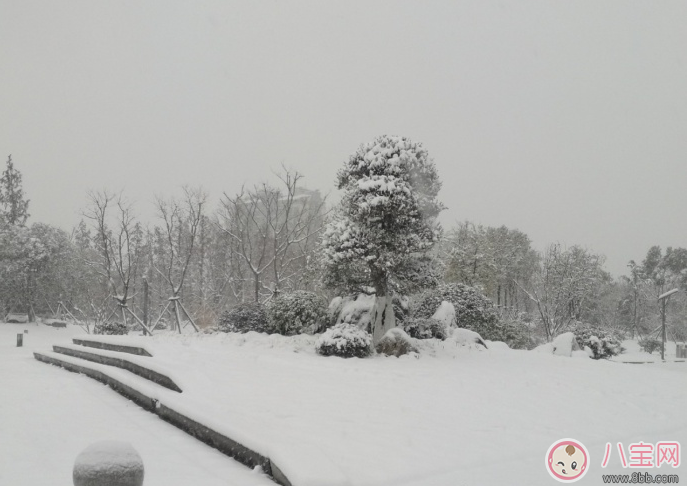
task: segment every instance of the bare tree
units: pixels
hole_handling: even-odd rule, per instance
[[[535,274],[530,288],[526,289],[516,282],[535,304],[541,319],[547,339],[551,340],[563,330],[567,329],[573,322],[579,320],[586,303],[593,295],[602,273],[603,256],[593,254],[578,246],[574,246],[566,250],[562,248],[560,244],[552,244],[547,248],[542,257],[539,271]]]
[[[109,313],[104,312],[103,306],[108,307],[108,300],[96,297],[92,298],[90,304],[95,316],[109,315],[103,320],[108,321],[119,309],[126,325],[127,312],[134,317],[147,333],[151,331],[135,315],[127,306],[131,297],[130,292],[132,281],[138,267],[141,243],[140,239],[135,237],[136,222],[131,205],[121,194],[115,195],[105,190],[100,192],[93,192],[89,194],[90,203],[83,216],[90,221],[95,233],[94,239],[95,259],[86,259],[86,263],[100,276],[102,294],[111,294],[119,308]]]
[[[191,189],[185,186],[183,201],[173,198],[166,200],[158,197],[156,203],[159,216],[163,224],[163,230],[166,241],[166,254],[163,261],[158,261],[154,268],[169,286],[172,294],[168,306],[172,304],[178,332],[181,332],[181,325],[180,310],[182,310],[197,332],[198,329],[193,319],[180,300],[180,295],[182,291],[192,258],[195,252],[203,218],[203,212],[208,196],[200,189]]]
[[[293,288],[298,275],[314,249],[315,239],[323,227],[325,201],[317,191],[306,191],[298,186],[303,176],[296,172],[285,170],[279,177],[281,184],[278,188],[264,183],[248,191],[244,189],[233,198],[224,193],[218,217],[218,228],[232,240],[230,249],[245,265],[252,281],[253,300],[268,299],[284,289]]]

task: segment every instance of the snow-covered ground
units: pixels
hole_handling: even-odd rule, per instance
[[[90,444],[103,440],[119,440],[129,442],[142,455],[145,467],[145,486],[226,486],[231,485],[274,486],[273,482],[263,475],[254,472],[201,443],[149,413],[92,379],[41,363],[33,359],[32,349],[49,349],[53,342],[66,341],[69,336],[84,332],[78,328],[57,329],[31,324],[0,324],[0,486],[67,486],[72,484],[72,470],[76,457]],[[24,337],[24,347],[16,348],[16,334],[29,330]]]
[[[172,377],[184,390],[183,394],[168,393],[175,406],[269,456],[297,486],[354,485],[448,486],[453,485],[555,485],[543,463],[549,445],[562,438],[573,438],[585,445],[592,459],[588,474],[577,484],[602,484],[601,474],[636,472],[621,467],[616,448],[606,469],[600,468],[606,444],[675,440],[687,443],[687,363],[655,363],[643,365],[569,358],[533,352],[460,346],[452,342],[425,341],[419,357],[351,359],[324,358],[314,354],[314,336],[287,337],[250,334],[187,335],[159,334],[151,338],[130,336],[111,339],[144,344],[154,355],[156,366],[172,371]],[[27,336],[27,349],[17,350],[5,326],[1,326],[0,390],[14,389],[8,410],[6,400],[0,401],[0,431],[10,430],[13,438],[0,446],[0,484],[5,484],[5,470],[15,468],[44,478],[68,477],[73,457],[90,442],[105,438],[131,441],[147,462],[146,486],[165,484],[234,484],[207,480],[199,475],[224,476],[242,467],[220,456],[182,452],[183,459],[157,457],[182,447],[208,449],[95,382],[31,360],[28,347],[56,343],[77,331],[45,329]],[[639,471],[687,476],[685,466],[675,469],[664,465],[659,469],[643,469]],[[265,479],[243,467],[244,485]],[[16,480],[21,473],[11,473],[9,484],[48,484]],[[50,456],[55,447],[60,449],[54,461]],[[166,471],[167,464],[184,472]],[[77,440],[68,433],[87,435]],[[159,459],[162,467],[152,466]]]

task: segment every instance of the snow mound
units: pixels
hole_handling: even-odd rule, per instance
[[[486,343],[479,334],[471,330],[460,328],[454,328],[451,334],[447,339],[446,342],[451,342],[458,346],[461,346],[476,349],[489,349]]]
[[[546,343],[536,347],[533,351],[561,356],[572,357],[574,353],[580,352],[584,354],[584,357],[589,357],[588,353],[580,348],[575,336],[571,331],[558,336],[550,343]],[[581,357],[583,356],[579,354],[573,357]]]
[[[533,349],[534,352],[549,354],[552,354],[554,350],[554,347],[552,343],[545,343],[543,344],[538,346]]]
[[[436,311],[432,316],[432,318],[442,323],[445,328],[456,327],[456,313],[454,305],[447,301],[442,301],[439,307]]]
[[[135,449],[128,442],[114,441],[102,441],[90,445],[78,455],[75,461],[73,472],[73,478],[74,486],[100,486],[104,485],[121,486],[142,486],[144,477],[144,465],[141,457]]]
[[[560,335],[556,337],[552,343],[553,347],[553,354],[556,355],[570,357],[572,356],[573,351],[579,351],[581,350],[579,346],[575,337],[574,333],[568,332]]]
[[[500,341],[495,341],[485,340],[486,346],[487,344],[488,349],[493,350],[506,351],[510,351],[511,349],[508,345],[507,343]]]

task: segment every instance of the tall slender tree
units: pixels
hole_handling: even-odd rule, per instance
[[[7,160],[6,167],[0,179],[0,216],[6,224],[23,226],[26,222],[29,216],[28,210],[29,200],[25,199],[22,186],[22,175],[14,166],[11,155],[9,155]]]

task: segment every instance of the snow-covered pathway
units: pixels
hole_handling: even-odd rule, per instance
[[[196,484],[206,486],[274,486],[273,482],[263,475],[250,470],[161,420],[92,379],[41,363],[33,359],[32,349],[48,349],[53,342],[62,341],[70,334],[79,333],[78,329],[58,330],[43,326],[0,324],[0,484],[22,486],[71,485],[74,459],[87,445],[100,440],[122,440],[131,443],[143,457],[146,470],[145,486],[187,486]],[[16,348],[16,333],[29,329],[23,348]]]

